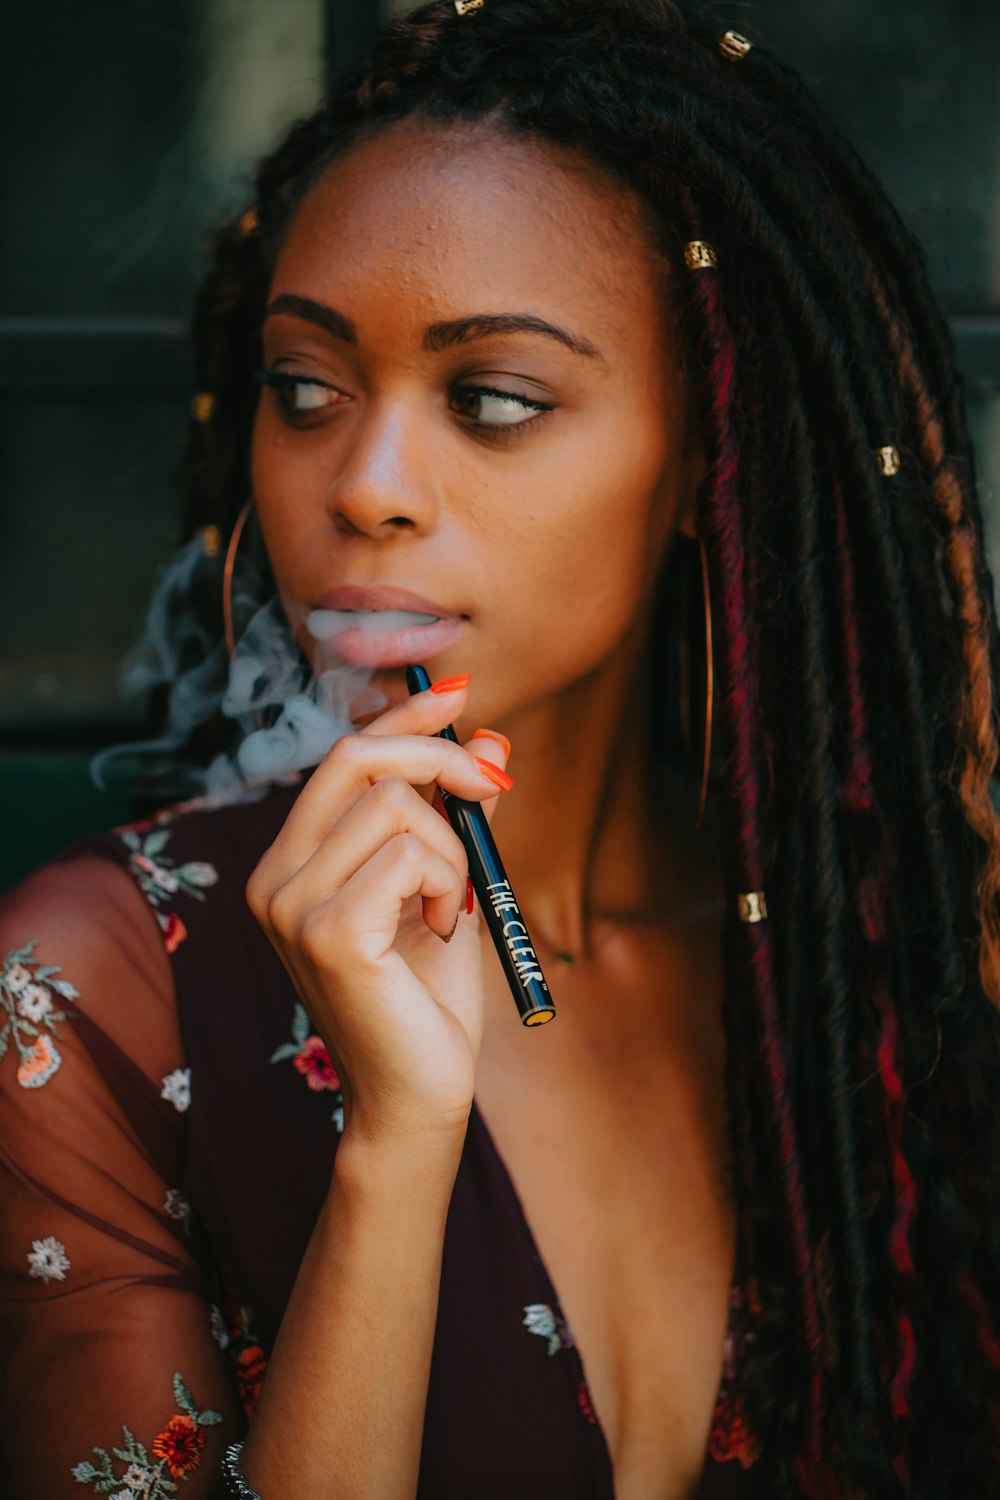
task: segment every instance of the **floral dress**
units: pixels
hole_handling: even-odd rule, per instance
[[[245,1433],[312,1227],[326,1196],[344,1118],[339,1078],[285,972],[245,905],[245,880],[286,819],[300,782],[294,778],[251,803],[173,808],[146,823],[79,842],[0,902],[0,1301],[0,1496],[45,1500],[93,1492],[116,1500],[221,1497],[219,1470],[225,1445]],[[510,1176],[477,1107],[473,1107],[447,1221],[418,1491],[421,1500],[615,1500],[612,1460],[586,1384],[585,1368]],[[733,1284],[720,1387],[697,1500],[759,1495],[759,1444],[746,1425],[738,1384],[741,1351],[752,1333],[753,1298]]]

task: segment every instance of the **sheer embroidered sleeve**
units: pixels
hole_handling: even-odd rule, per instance
[[[0,1412],[1,1493],[22,1500],[56,1500],[90,1491],[119,1500],[166,1500],[181,1491],[187,1500],[204,1500],[223,1493],[219,1477],[224,1448],[244,1431],[244,1419],[223,1347],[225,1331],[213,1300],[213,1274],[188,1208],[177,1188],[185,1148],[186,1072],[163,929],[126,870],[90,852],[42,869],[0,902]]]

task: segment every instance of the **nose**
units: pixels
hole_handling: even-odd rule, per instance
[[[434,486],[423,457],[417,416],[395,405],[371,409],[359,423],[338,475],[324,497],[326,511],[340,533],[384,538],[401,532],[425,533],[436,524],[438,508]]]

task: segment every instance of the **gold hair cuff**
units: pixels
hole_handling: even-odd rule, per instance
[[[737,906],[739,918],[742,922],[749,924],[755,924],[767,919],[767,910],[764,891],[737,894]]]
[[[197,534],[201,539],[203,555],[207,557],[215,557],[221,549],[222,543],[222,537],[219,529],[214,523],[199,529]]]
[[[720,49],[725,56],[733,60],[741,60],[751,49],[753,44],[743,35],[733,30],[728,30],[719,41]]]
[[[901,457],[898,449],[893,445],[886,445],[876,450],[875,455],[882,473],[887,477],[891,477],[897,474],[901,467]]]
[[[684,245],[684,257],[687,267],[691,269],[709,268],[716,267],[718,263],[716,253],[713,246],[709,242],[697,240]]]
[[[473,12],[482,8],[484,4],[484,0],[454,0],[456,11],[461,16]]]
[[[242,238],[247,238],[255,234],[259,228],[259,217],[256,208],[250,208],[241,217],[238,222],[238,231]]]
[[[209,392],[199,392],[194,395],[191,404],[191,413],[194,420],[200,423],[206,423],[212,419],[215,406],[215,395]]]

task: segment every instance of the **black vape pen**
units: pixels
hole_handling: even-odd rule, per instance
[[[466,849],[472,883],[524,1026],[537,1026],[555,1017],[555,1008],[528,930],[503,868],[488,822],[479,803],[466,801],[440,788],[439,792],[451,825]],[[431,679],[422,665],[406,667],[406,682],[411,695],[428,690]],[[449,725],[440,731],[440,737],[459,743],[453,727]]]

